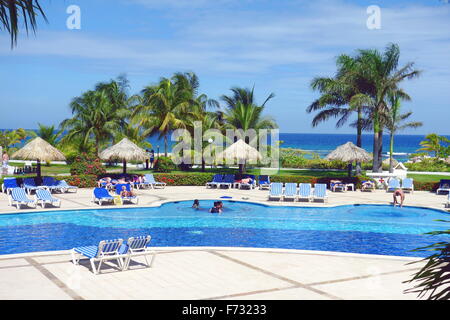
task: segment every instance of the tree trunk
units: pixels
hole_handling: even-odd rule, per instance
[[[123,174],[126,174],[127,173],[127,169],[126,166],[127,168],[127,164],[126,160],[123,160]]]
[[[376,172],[382,172],[382,166],[383,158],[382,160],[383,148],[383,131],[382,128],[379,132],[379,136],[378,141],[379,145],[378,146],[378,150],[377,154],[378,158],[378,171]]]
[[[166,158],[168,155],[168,141],[167,134],[165,134],[164,139],[165,156]]]
[[[361,148],[362,146],[362,109],[360,108],[358,108],[358,114],[357,133],[357,138],[356,145]],[[356,162],[356,175],[361,175],[362,173],[361,162]]]
[[[202,158],[201,171],[204,172],[205,172],[205,168],[206,164],[205,160]]]
[[[373,161],[372,172],[378,172],[379,165],[378,164],[378,154],[377,156],[378,148],[378,143],[379,145],[378,138],[379,140],[378,132],[376,131],[374,131],[373,148]]]
[[[394,140],[394,134],[392,131],[390,134],[390,149],[389,168],[389,172],[392,173],[393,173],[394,169],[393,162],[393,158]]]
[[[351,161],[348,165],[348,177],[351,177],[352,175],[352,173],[353,165]]]

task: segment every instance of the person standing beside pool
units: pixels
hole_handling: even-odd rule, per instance
[[[405,199],[405,195],[403,191],[403,190],[399,189],[399,188],[394,191],[393,196],[394,201],[393,203],[394,207],[398,204],[401,206],[399,207],[403,207],[403,204]],[[400,203],[398,202],[397,197],[400,197]]]
[[[2,167],[4,172],[7,172],[8,165],[9,161],[9,157],[6,151],[3,153],[2,160]]]
[[[152,148],[149,153],[150,159],[150,168],[153,168],[154,166],[154,155],[155,157],[154,151]]]

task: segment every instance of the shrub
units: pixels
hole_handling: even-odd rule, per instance
[[[206,183],[212,181],[214,174],[212,173],[207,173],[185,174],[167,174],[159,173],[154,175],[155,180],[159,182],[165,182],[169,186],[205,186]]]
[[[80,188],[92,188],[97,187],[97,176],[95,175],[74,175],[70,176],[58,177],[59,180],[65,180],[69,185],[76,186]]]
[[[405,166],[411,171],[418,171],[439,172],[450,172],[450,163],[448,163],[444,161],[436,159],[426,159],[428,158],[424,159],[420,162],[412,163],[405,163]]]
[[[86,175],[93,175],[98,176],[102,174],[106,173],[106,171],[102,164],[102,163],[98,157],[84,153],[75,158],[75,159],[71,166],[70,171],[71,175],[77,176]]]
[[[169,172],[175,170],[176,170],[177,167],[176,166],[171,159],[172,158],[166,157],[158,157],[156,160],[154,167],[154,171],[157,172]]]

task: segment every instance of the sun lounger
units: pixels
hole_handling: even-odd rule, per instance
[[[450,180],[446,179],[442,179],[441,181],[440,179],[440,184],[438,189],[437,189],[436,193],[439,194],[442,192],[446,192],[450,194]]]
[[[406,191],[410,191],[412,194],[414,191],[414,186],[413,179],[411,178],[404,178],[402,181],[402,187],[401,185],[402,190]]]
[[[347,187],[346,184],[345,184],[341,182],[331,182],[330,185],[330,190],[334,192],[336,192],[338,190],[342,191],[346,191]]]
[[[392,192],[399,188],[400,188],[400,182],[399,180],[395,178],[391,178],[388,183],[387,190],[385,191],[389,192],[392,191]]]
[[[114,197],[110,195],[107,189],[101,188],[95,188],[93,192],[93,202],[99,202],[97,203],[101,206],[103,202],[112,202],[114,201]]]
[[[283,184],[279,182],[274,182],[270,184],[269,195],[269,200],[276,199],[281,200],[282,196],[282,194]]]
[[[328,201],[327,190],[327,185],[325,184],[315,184],[313,194],[313,200],[320,199],[318,200]]]
[[[221,174],[216,174],[213,176],[213,180],[211,182],[207,182],[206,185],[207,189],[209,187],[214,187],[218,188],[220,184],[223,180],[223,175]]]
[[[267,175],[260,175],[258,178],[259,189],[270,188],[270,177]]]
[[[362,181],[361,184],[361,191],[369,191],[371,192],[375,190],[376,186],[374,182],[370,181]]]
[[[78,188],[77,186],[72,186],[68,184],[67,183],[65,180],[62,180],[58,181],[57,185],[62,193],[64,193],[68,191],[69,190],[75,190],[75,194],[77,192]]]
[[[309,201],[310,201],[312,197],[311,194],[311,184],[304,183],[300,183],[299,186],[298,197],[299,201],[305,199]]]
[[[29,204],[33,204],[34,209],[36,206],[36,201],[28,198],[26,193],[24,189],[22,188],[14,188],[10,190],[9,198],[9,202],[10,206],[16,205],[17,209],[20,209],[22,204],[29,205]]]
[[[82,256],[89,258],[91,264],[92,270],[95,274],[100,274],[101,266],[104,261],[111,260],[116,260],[120,269],[123,270],[124,264],[123,258],[126,258],[126,255],[120,254],[119,251],[123,243],[123,239],[118,239],[114,240],[103,240],[96,246],[86,246],[74,248],[71,250],[72,260],[75,265],[78,265],[81,257]],[[95,266],[95,262],[99,262],[98,267]]]
[[[36,202],[37,204],[41,203],[42,208],[45,208],[45,205],[48,203],[52,205],[58,204],[58,207],[61,207],[61,201],[58,199],[54,198],[51,194],[49,190],[45,189],[38,189],[40,190],[36,190],[36,196],[35,194]]]
[[[222,182],[219,183],[219,188],[223,186],[228,187],[226,188],[230,188],[232,187],[235,180],[234,174],[228,174],[224,175]]]
[[[250,190],[255,188],[256,184],[256,180],[254,175],[247,175],[243,178],[246,179],[250,178],[251,180],[251,182],[249,183],[242,183],[244,182],[239,183],[239,189],[250,189]],[[234,180],[234,177],[233,178]]]
[[[125,186],[126,190],[126,191],[131,192],[131,185],[129,184],[119,184],[117,185],[116,186],[116,194],[119,195],[120,195],[122,191],[122,187]],[[134,200],[135,204],[138,204],[138,197],[136,196],[121,196],[122,201],[128,201],[132,203]]]
[[[4,178],[4,181],[2,185],[2,192],[8,194],[9,194],[11,189],[15,188],[19,188],[20,187],[17,182],[17,179],[12,177],[10,178]]]
[[[149,249],[148,246],[151,240],[151,236],[149,234],[148,236],[134,237],[129,238],[126,243],[121,247],[123,247],[119,252],[127,255],[124,266],[123,270],[128,270],[130,262],[132,258],[140,256],[144,256],[144,258],[148,267],[152,267],[156,253],[155,251]],[[153,255],[149,264],[147,257],[149,255]]]
[[[283,194],[283,200],[289,199],[295,200],[297,196],[297,183],[287,183],[286,182],[285,187]]]
[[[37,186],[35,182],[34,178],[25,178],[23,184],[24,188],[29,195],[30,195],[32,191],[35,191],[39,189],[43,189],[46,187],[42,186]]]
[[[166,185],[167,184],[163,182],[159,182],[155,181],[153,174],[145,174],[144,181],[144,185],[146,184],[151,186],[153,188],[160,187],[164,188]]]
[[[43,181],[42,186],[51,191],[61,191],[61,189],[58,185],[58,183],[55,178],[51,177],[43,177]]]

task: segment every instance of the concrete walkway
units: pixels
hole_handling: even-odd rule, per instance
[[[54,252],[0,256],[0,299],[183,299],[256,299],[340,300],[357,299],[417,299],[416,294],[405,294],[404,290],[412,286],[401,283],[410,279],[420,266],[421,262],[408,265],[412,258],[292,250],[278,250],[223,248],[159,248],[152,268],[146,267],[143,258],[137,258],[127,271],[119,271],[111,261],[102,267],[102,273],[96,276],[91,272],[89,262],[83,259],[78,266],[71,263],[69,252]]]

